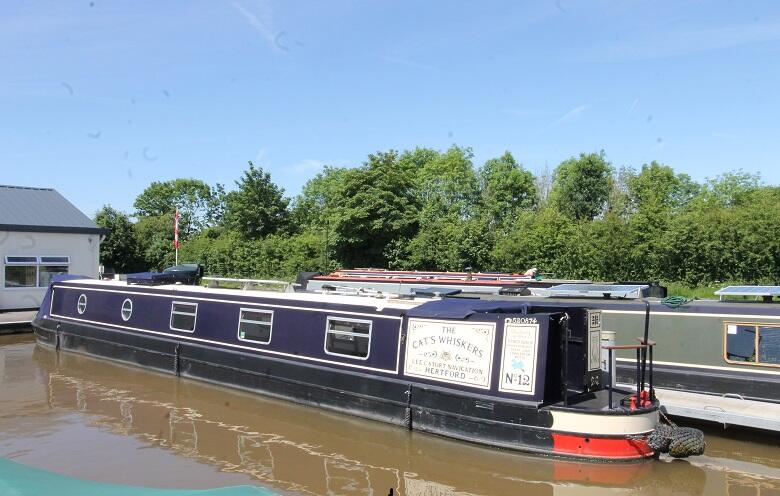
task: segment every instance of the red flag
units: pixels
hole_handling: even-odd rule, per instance
[[[175,248],[177,249],[180,247],[179,234],[179,224],[180,214],[178,210],[178,208],[177,207],[175,212],[174,219],[174,241],[173,243]]]

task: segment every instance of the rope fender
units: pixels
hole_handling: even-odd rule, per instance
[[[647,438],[647,445],[659,455],[662,453],[666,453],[675,458],[686,458],[690,456],[696,456],[701,455],[705,452],[706,445],[703,432],[698,429],[687,427],[679,427],[672,423],[669,425],[659,423]]]

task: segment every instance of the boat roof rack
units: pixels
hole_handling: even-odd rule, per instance
[[[345,286],[328,284],[324,284],[319,291],[314,291],[319,293],[346,296],[357,296],[388,299],[400,299],[405,300],[410,299],[414,299],[415,295],[413,294],[401,294],[369,288],[349,286]]]
[[[538,296],[555,297],[605,298],[636,299],[644,297],[649,285],[645,284],[625,285],[627,284],[560,284],[546,288],[536,288],[531,291]]]
[[[439,288],[435,287],[427,287],[425,288],[414,288],[412,292],[414,296],[425,297],[448,297],[456,295],[463,291],[460,289]]]
[[[743,285],[745,286],[728,286],[714,292],[715,295],[719,296],[722,302],[727,296],[751,296],[756,298],[761,297],[765,301],[772,301],[772,297],[780,296],[780,286]]]

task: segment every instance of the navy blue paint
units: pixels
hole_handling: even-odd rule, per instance
[[[328,360],[335,363],[324,366],[356,372],[360,370],[340,363],[383,369],[381,373],[406,382],[523,402],[540,403],[545,399],[548,348],[557,352],[558,342],[550,343],[549,327],[550,313],[528,314],[531,304],[522,303],[470,300],[443,300],[422,304],[430,307],[420,315],[439,316],[439,308],[452,314],[463,314],[468,322],[496,322],[490,390],[404,376],[405,339],[407,320],[401,309],[389,308],[378,311],[372,306],[348,305],[316,301],[291,300],[255,295],[240,295],[187,291],[185,287],[174,290],[151,287],[128,286],[124,288],[62,283],[53,286],[56,292],[52,309],[54,314],[101,323],[138,328],[186,338],[197,338],[256,349],[288,353],[296,356],[265,355],[310,365],[317,364],[302,357]],[[499,391],[505,319],[535,316],[540,327],[537,345],[536,384],[533,396]],[[324,351],[327,316],[333,317],[373,321],[370,353],[367,360],[328,354]],[[239,340],[237,334],[239,311],[243,306],[274,311],[272,341],[266,345]],[[198,304],[195,333],[169,329],[171,304],[174,300]],[[127,322],[121,320],[121,307],[126,297],[133,301],[133,314]],[[87,309],[81,316],[75,311],[80,294],[87,294]],[[384,315],[403,316],[402,341],[398,358],[400,319],[377,318]],[[315,308],[321,311],[276,308],[271,305]],[[234,351],[254,353],[250,350],[239,350],[217,344],[205,344]],[[366,315],[343,315],[337,311],[361,313]],[[159,337],[148,333],[126,330],[149,337]],[[228,300],[241,302],[203,301],[203,297],[209,300]],[[491,313],[515,310],[519,313]],[[396,359],[400,370],[395,373]],[[448,302],[440,306],[432,303]],[[98,289],[122,292],[96,291]],[[41,307],[47,313],[48,307]],[[189,300],[185,296],[198,299]]]
[[[410,317],[463,319],[471,315],[479,313],[501,313],[526,314],[531,305],[529,303],[493,300],[463,299],[442,299],[428,302],[411,309],[406,313]]]

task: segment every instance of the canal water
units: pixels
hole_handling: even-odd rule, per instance
[[[683,494],[780,496],[780,438],[712,428],[706,430],[708,445],[705,456],[687,460],[664,459],[636,464],[584,464],[543,458],[490,449],[264,398],[259,396],[39,347],[29,335],[0,336],[0,455],[24,464],[75,477],[105,482],[173,488],[206,488],[242,484],[260,485],[284,494],[349,495],[386,496],[392,487],[395,495],[522,495]]]

